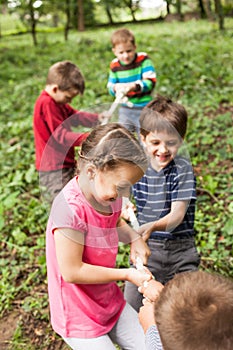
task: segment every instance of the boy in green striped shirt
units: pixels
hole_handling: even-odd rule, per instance
[[[110,69],[107,87],[111,95],[116,97],[122,95],[127,96],[127,101],[122,101],[119,110],[119,123],[126,127],[129,131],[140,133],[140,128],[139,119],[142,108],[146,106],[152,99],[151,93],[155,86],[156,82],[156,73],[152,62],[146,53],[142,52],[136,52],[136,46],[134,34],[129,30],[125,28],[116,30],[111,36],[112,50],[116,57],[110,64]]]

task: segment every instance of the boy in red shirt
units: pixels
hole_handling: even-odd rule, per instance
[[[50,203],[64,186],[74,175],[76,166],[75,157],[75,146],[80,146],[82,142],[86,139],[88,133],[78,133],[72,131],[72,127],[80,125],[87,127],[93,127],[99,124],[105,113],[100,115],[76,110],[69,105],[73,98],[79,94],[83,94],[85,87],[84,79],[80,71],[76,65],[69,61],[62,61],[54,64],[49,69],[45,88],[40,95],[35,104],[33,125],[35,142],[36,164],[36,168],[39,173],[39,180],[40,184],[45,190],[46,198]]]

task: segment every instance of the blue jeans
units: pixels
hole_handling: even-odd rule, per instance
[[[197,251],[195,244],[194,238],[186,238],[171,240],[167,239],[161,240],[149,239],[147,243],[151,251],[147,266],[150,271],[154,275],[155,279],[163,284],[165,284],[174,277],[175,274],[189,271],[193,271],[197,270],[200,262],[200,257]],[[125,285],[124,295],[127,302],[138,312],[141,305],[142,307],[142,294],[138,292],[137,287],[130,282],[126,282]]]

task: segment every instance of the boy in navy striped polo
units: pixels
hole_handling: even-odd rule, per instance
[[[107,87],[111,95],[116,97],[125,95],[128,98],[120,104],[119,113],[119,123],[132,132],[136,131],[139,137],[140,129],[139,119],[142,108],[146,106],[152,99],[151,95],[156,83],[156,74],[155,69],[151,60],[145,52],[136,52],[136,47],[134,34],[129,30],[125,28],[122,28],[115,31],[112,35],[111,40],[113,53],[116,57],[110,64],[110,69]]]
[[[145,174],[133,187],[133,193],[136,204],[138,221],[140,226],[139,232],[147,242],[151,252],[147,266],[157,281],[165,284],[178,273],[188,271],[197,270],[200,262],[200,258],[195,245],[194,234],[194,221],[196,194],[195,186],[196,184],[192,166],[187,156],[181,155],[183,142],[185,136],[187,124],[187,112],[183,106],[165,97],[158,95],[156,99],[150,102],[143,110],[140,117],[140,126],[141,140],[150,159],[150,164]],[[141,304],[142,296],[132,284],[125,282],[125,296],[127,301],[138,311]]]

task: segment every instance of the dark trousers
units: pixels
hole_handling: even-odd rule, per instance
[[[55,171],[45,172],[39,172],[39,187],[40,185],[42,199],[47,203],[51,204],[53,200],[56,196],[69,181],[70,180],[74,177],[75,173],[75,168],[64,168]]]
[[[154,275],[155,279],[163,284],[165,284],[174,277],[175,274],[189,271],[193,271],[197,270],[200,263],[200,257],[197,251],[195,244],[194,238],[189,238],[170,240],[167,239],[163,240],[157,240],[149,239],[147,242],[149,247],[151,251],[151,256],[149,257],[147,266],[150,271]],[[139,309],[142,305],[142,294],[138,292],[137,287],[133,284],[129,282],[126,282],[124,292],[125,298],[130,305],[137,311],[139,311]]]

